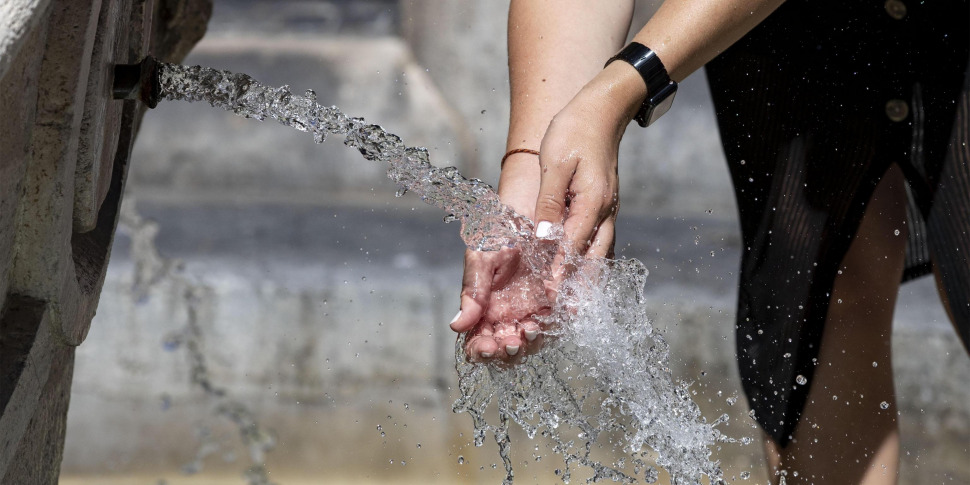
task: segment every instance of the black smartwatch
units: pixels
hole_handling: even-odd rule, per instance
[[[617,60],[621,60],[628,63],[636,69],[647,85],[647,96],[635,118],[634,118],[642,128],[648,126],[669,110],[674,99],[678,84],[670,78],[664,66],[654,51],[637,42],[631,42],[616,55],[609,60],[604,67]]]

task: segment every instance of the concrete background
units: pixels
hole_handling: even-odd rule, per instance
[[[236,118],[203,105],[164,103],[147,115],[134,152],[127,197],[143,216],[158,221],[158,250],[183,264],[185,280],[162,278],[142,297],[133,293],[135,266],[128,237],[118,238],[98,313],[86,343],[78,351],[62,483],[242,483],[241,472],[249,465],[236,428],[213,413],[214,401],[190,383],[191,368],[183,347],[171,344],[187,320],[186,281],[201,291],[202,345],[212,380],[245,405],[276,437],[277,447],[266,456],[271,479],[281,483],[498,483],[501,466],[493,444],[477,450],[470,443],[470,419],[450,413],[454,396],[453,335],[445,324],[456,311],[462,247],[455,227],[441,223],[442,214],[407,196],[397,199],[383,172],[334,139],[316,146],[308,136],[274,124]],[[266,83],[316,90],[320,98],[401,136],[408,144],[429,146],[436,165],[456,165],[467,175],[495,182],[507,127],[508,91],[505,63],[505,2],[481,0],[463,2],[397,1],[263,2],[238,0],[216,2],[209,33],[185,62],[243,71]],[[730,412],[734,434],[754,436],[741,397],[733,407],[726,399],[740,396],[733,361],[733,317],[739,240],[733,200],[702,72],[684,81],[673,110],[649,130],[631,128],[623,144],[620,166],[624,204],[618,235],[618,255],[641,258],[649,266],[648,294],[674,350],[677,375],[697,382],[698,400],[710,417]],[[903,484],[970,480],[966,456],[970,430],[970,365],[938,304],[930,280],[904,287],[895,330],[895,365],[904,440]],[[527,483],[553,483],[556,458],[540,445],[541,462],[532,457],[536,444],[514,436],[518,478]],[[748,471],[763,483],[759,448],[726,445],[719,453],[729,477]],[[205,448],[202,472],[189,476],[179,471]],[[652,8],[646,2],[637,11],[641,24]]]

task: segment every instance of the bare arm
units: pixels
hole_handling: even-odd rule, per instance
[[[511,91],[511,113],[507,149],[528,148],[538,150],[551,120],[602,68],[604,62],[620,48],[627,35],[634,8],[634,0],[610,0],[605,2],[584,0],[513,0],[510,7],[508,28],[509,72]],[[539,165],[534,155],[519,154],[510,156],[503,169],[498,189],[506,203],[524,215],[532,218],[538,193]]]
[[[535,141],[533,133],[541,131],[540,186],[535,190],[535,176],[520,181],[518,171],[503,175],[500,185],[514,177],[514,190],[537,195],[534,216],[541,234],[544,222],[563,223],[573,251],[599,257],[609,254],[613,239],[613,223],[618,205],[617,155],[620,138],[645,97],[647,88],[632,66],[619,62],[602,69],[603,63],[619,49],[623,37],[621,27],[628,23],[631,12],[628,1],[620,8],[612,2],[565,2],[546,0],[513,0],[510,16],[510,69],[527,69],[528,75],[511,75],[512,92],[531,95],[536,84],[556,83],[540,91],[549,95],[538,100],[513,98],[513,114],[508,145],[513,148],[522,143]],[[667,0],[633,39],[655,50],[674,80],[680,81],[732,44],[771,13],[784,0]],[[541,29],[544,38],[538,41],[512,29],[519,24]],[[562,106],[562,97],[575,90],[582,77],[589,79],[570,100],[551,117],[551,112]],[[570,213],[564,221],[566,191],[573,193]],[[553,35],[557,42],[544,42],[546,35]],[[599,11],[604,3],[612,5],[605,11]],[[562,66],[568,66],[569,73],[564,75]]]
[[[647,94],[645,84],[635,69],[620,61],[603,68],[603,64],[622,47],[633,13],[633,0],[512,0],[509,17],[509,64],[512,106],[507,149],[540,149],[541,157],[522,153],[509,157],[500,177],[499,193],[505,203],[537,222],[537,235],[552,223],[563,222],[572,251],[592,257],[604,257],[611,251],[618,200],[617,155],[620,138]],[[523,269],[513,249],[493,253],[467,252],[460,310],[451,324],[453,331],[470,332],[465,351],[474,359],[512,359],[541,345],[541,330],[532,316],[549,310],[549,302],[542,293],[543,285]],[[667,0],[634,39],[654,50],[674,80],[680,81],[737,40],[774,10],[784,0]],[[564,220],[566,191],[572,196],[568,218]]]
[[[679,82],[722,52],[762,21],[785,0],[666,0],[650,21],[635,35],[634,40],[648,46],[655,51],[663,62],[671,78]]]

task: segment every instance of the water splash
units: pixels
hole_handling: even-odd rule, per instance
[[[638,479],[650,484],[657,480],[659,472],[647,463],[652,461],[670,473],[672,484],[693,483],[702,475],[708,475],[714,483],[722,479],[718,461],[712,461],[710,447],[719,442],[736,442],[716,429],[729,418],[726,414],[709,424],[693,401],[687,383],[675,381],[668,366],[669,348],[662,335],[650,325],[642,291],[648,270],[637,260],[588,262],[583,265],[563,283],[553,314],[545,319],[557,326],[546,334],[555,338],[537,353],[526,358],[522,364],[506,368],[468,363],[463,351],[463,338],[457,344],[456,359],[462,396],[454,405],[455,411],[469,412],[475,424],[474,445],[482,446],[486,432],[492,431],[507,471],[506,484],[513,481],[508,433],[509,420],[519,424],[530,438],[540,434],[551,441],[553,451],[565,460],[560,478],[569,484],[572,469],[577,465],[593,470],[588,482],[607,480],[633,483]],[[618,442],[634,466],[627,471],[622,460],[605,464],[592,458],[595,448],[618,448]],[[497,425],[489,425],[484,416],[491,400],[496,398],[500,417]]]
[[[511,368],[469,363],[463,351],[463,336],[456,345],[456,364],[462,396],[454,405],[455,412],[468,412],[474,421],[474,444],[481,446],[488,432],[493,434],[506,470],[505,484],[514,479],[508,426],[513,422],[522,427],[529,437],[546,436],[565,463],[559,478],[568,483],[577,464],[593,471],[589,481],[655,482],[659,472],[648,463],[653,461],[669,473],[673,483],[695,483],[706,474],[714,484],[723,481],[719,463],[711,459],[711,447],[720,442],[735,442],[717,429],[727,414],[708,424],[691,398],[687,384],[674,379],[669,368],[669,349],[662,335],[652,327],[642,293],[648,270],[637,260],[593,261],[573,256],[568,259],[577,269],[563,284],[552,314],[543,319],[548,328],[545,348]],[[454,167],[434,168],[425,149],[407,147],[398,136],[318,103],[312,90],[295,96],[288,87],[266,87],[246,75],[201,67],[161,64],[160,71],[161,96],[171,100],[202,101],[248,118],[271,119],[311,134],[318,144],[332,134],[344,136],[344,144],[359,150],[365,159],[386,163],[388,176],[400,186],[397,196],[410,191],[429,204],[446,211],[446,222],[461,220],[461,235],[467,247],[479,250],[513,249],[520,251],[528,268],[537,276],[546,278],[557,246],[535,239],[532,222],[501,203],[495,191],[481,180],[464,178]],[[594,449],[620,447],[630,458],[630,469],[623,458],[606,464],[593,458]],[[486,407],[496,401],[499,413],[497,425],[486,421]]]
[[[246,405],[235,399],[222,387],[213,382],[207,365],[201,319],[203,301],[211,301],[212,288],[189,276],[181,262],[161,256],[154,242],[159,230],[155,222],[141,217],[132,198],[127,197],[121,208],[119,220],[119,229],[131,238],[131,258],[134,263],[133,281],[129,290],[134,302],[143,302],[148,299],[153,288],[167,280],[180,290],[186,309],[186,322],[183,327],[167,335],[162,343],[166,350],[173,351],[183,348],[190,365],[190,381],[207,399],[213,406],[212,414],[233,423],[249,456],[249,466],[243,473],[248,485],[275,485],[269,479],[264,455],[275,448],[275,439],[272,431],[261,425]],[[203,471],[205,459],[224,448],[224,444],[212,436],[209,425],[203,424],[195,431],[201,441],[191,461],[183,465],[182,470],[184,474],[195,474]],[[171,405],[166,399],[165,407]]]

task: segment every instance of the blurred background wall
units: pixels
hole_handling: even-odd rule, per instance
[[[253,462],[238,423],[254,419],[276,447],[265,455],[270,479],[279,483],[498,483],[501,465],[493,445],[472,447],[470,418],[451,413],[455,385],[454,336],[446,325],[457,309],[462,249],[456,226],[441,223],[443,214],[406,195],[399,199],[383,171],[334,139],[316,146],[310,137],[278,125],[237,118],[200,104],[164,103],[147,114],[132,157],[126,200],[129,219],[116,244],[99,309],[86,343],[78,349],[62,483],[245,483],[242,474]],[[216,0],[208,33],[185,62],[246,72],[262,82],[315,90],[322,101],[383,126],[412,145],[428,146],[436,166],[456,165],[464,174],[495,183],[507,128],[508,104],[505,34],[507,1],[366,0],[302,1]],[[620,168],[624,203],[617,243],[619,256],[641,258],[651,270],[647,291],[656,311],[655,324],[668,332],[678,376],[694,381],[699,401],[710,417],[729,412],[735,435],[755,436],[743,404],[734,370],[733,317],[739,241],[732,194],[702,71],[683,82],[673,110],[648,130],[631,127],[622,146]],[[970,428],[970,364],[940,308],[930,280],[904,287],[895,332],[897,387],[904,437],[903,483],[970,479],[966,457]],[[520,436],[515,436],[517,477],[526,483],[553,483],[556,457]],[[729,477],[748,471],[763,483],[760,447],[726,446],[719,453]],[[170,267],[146,270],[142,243],[153,238]],[[199,387],[199,355],[204,356],[204,375],[226,395],[214,397]],[[639,2],[634,25],[641,25],[653,10],[653,2]],[[226,412],[237,404],[247,412]]]

